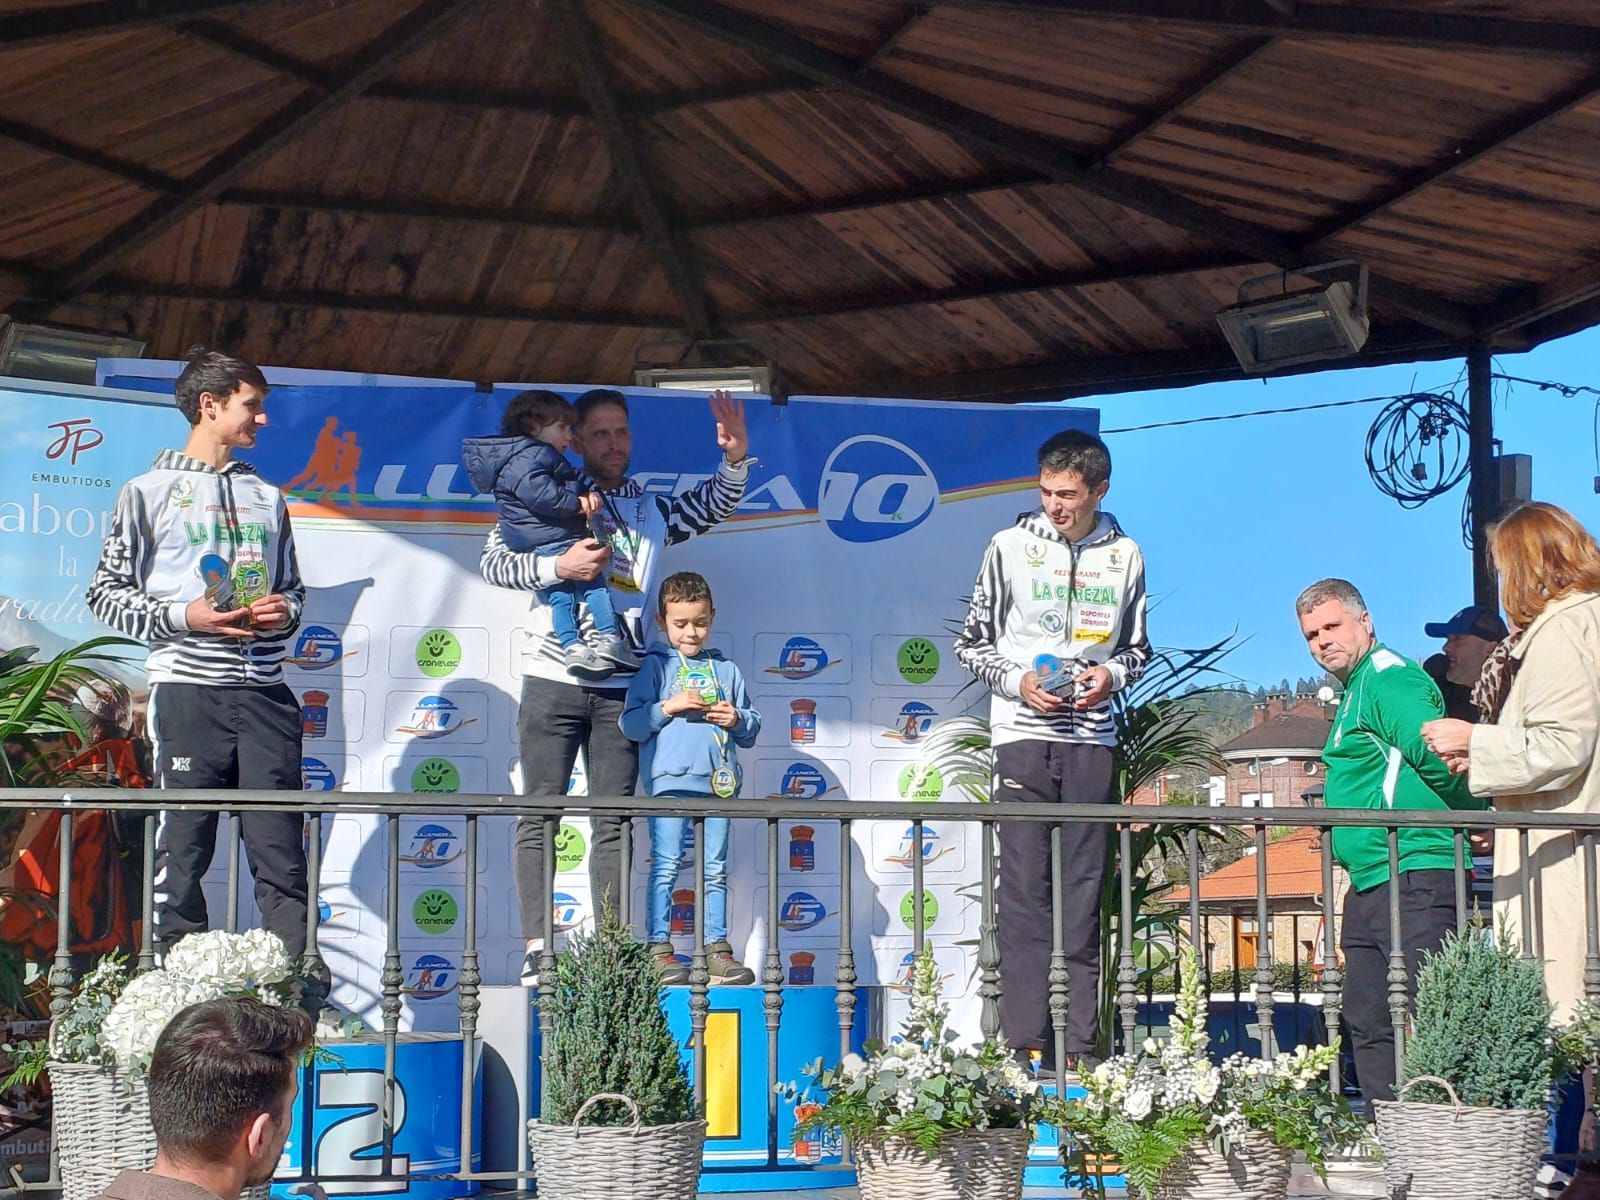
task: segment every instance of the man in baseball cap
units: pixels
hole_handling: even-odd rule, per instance
[[[1447,715],[1476,723],[1482,718],[1471,700],[1471,692],[1479,677],[1485,660],[1496,644],[1507,636],[1507,628],[1497,613],[1491,608],[1469,604],[1445,622],[1428,623],[1423,627],[1427,637],[1444,639],[1444,653],[1432,656],[1424,665],[1424,669],[1435,679],[1445,700]]]

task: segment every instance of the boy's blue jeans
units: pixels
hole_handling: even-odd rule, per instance
[[[691,826],[691,818],[683,816],[659,816],[648,819],[651,841],[651,857],[646,907],[648,942],[663,943],[670,941],[669,911],[686,832]],[[704,844],[697,849],[705,865],[705,910],[703,916],[704,937],[707,944],[727,939],[726,862],[731,820],[724,817],[707,817],[703,826]]]
[[[551,611],[552,628],[561,646],[565,648],[580,642],[577,607],[581,603],[588,608],[596,631],[605,636],[620,637],[618,622],[603,575],[594,581],[562,581],[538,591]],[[541,557],[557,556],[573,543],[542,548],[534,552]]]

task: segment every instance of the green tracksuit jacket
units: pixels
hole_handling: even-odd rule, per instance
[[[1443,762],[1425,747],[1421,734],[1422,723],[1444,716],[1443,700],[1436,685],[1420,666],[1379,644],[1360,661],[1349,676],[1322,755],[1326,767],[1325,803],[1328,808],[1401,809],[1483,809],[1485,802],[1469,794],[1466,775],[1452,775]],[[1389,879],[1387,831],[1380,827],[1345,827],[1332,831],[1333,854],[1349,873],[1354,887],[1363,892]],[[1401,829],[1398,840],[1401,871],[1455,868],[1454,832],[1446,828]]]

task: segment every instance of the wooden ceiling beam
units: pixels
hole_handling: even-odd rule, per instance
[[[252,6],[260,0],[94,0],[94,2],[20,10],[0,15],[0,51],[146,27],[170,25],[199,15]]]
[[[1081,156],[1047,138],[1010,125],[989,115],[877,72],[856,72],[848,61],[808,41],[712,0],[633,0],[637,4],[709,31],[779,65],[825,84],[841,88],[975,148],[1162,221],[1169,225],[1287,270],[1316,261],[1279,232],[1239,218],[1155,182],[1108,168],[1094,169]],[[1406,316],[1460,339],[1472,336],[1474,318],[1470,308],[1371,272],[1368,292],[1378,309]]]
[[[1435,186],[1516,140],[1600,97],[1600,69],[1595,69],[1553,97],[1513,116],[1495,121],[1458,146],[1392,185],[1385,187],[1317,229],[1307,240],[1309,245],[1328,241],[1371,221],[1426,189]]]
[[[1106,167],[1168,124],[1186,109],[1210,93],[1278,42],[1279,38],[1268,36],[1247,39],[1231,52],[1207,64],[1197,75],[1180,86],[1150,113],[1137,119],[1116,134],[1109,145],[1097,154],[1090,164],[1095,169]]]
[[[899,186],[870,188],[825,199],[782,203],[760,202],[697,215],[686,222],[694,229],[709,229],[768,221],[822,217],[862,210],[928,201],[968,197],[1030,185],[1052,183],[1048,178],[1036,171],[1015,169],[988,172],[979,177]]]
[[[638,234],[638,227],[633,221],[611,217],[578,216],[412,199],[398,200],[309,192],[235,188],[224,192],[216,199],[217,204],[385,218],[449,221],[470,224],[563,232],[598,232]]]
[[[1550,320],[1570,309],[1600,298],[1600,260],[1586,264],[1551,282],[1523,288],[1505,300],[1486,309],[1481,318],[1481,331],[1485,337],[1493,338]]]
[[[906,6],[900,19],[895,25],[879,42],[868,55],[856,63],[857,71],[873,70],[883,59],[891,54],[911,31],[928,15],[930,8],[927,4],[912,4]]]
[[[883,290],[847,296],[821,297],[786,309],[729,318],[729,323],[736,326],[772,323],[786,323],[935,304],[947,304],[1004,297],[1043,291],[1058,291],[1105,285],[1136,284],[1172,277],[1223,271],[1261,265],[1257,261],[1241,255],[1225,255],[1165,262],[1160,264],[1140,263],[1113,264],[1087,269],[1039,272],[1026,276],[1009,276],[934,288]]]
[[[484,0],[425,0],[366,46],[345,65],[339,83],[328,91],[310,90],[258,124],[251,131],[185,179],[181,194],[160,197],[142,212],[110,232],[58,271],[44,293],[24,303],[23,310],[29,313],[45,314],[57,303],[87,289],[127,255],[147,245],[209,203],[251,169],[304,132],[340,103],[358,94],[392,68],[393,64],[439,33],[444,26]]]
[[[111,175],[159,194],[174,195],[181,193],[182,183],[177,178],[122,157],[110,154],[76,143],[24,122],[0,118],[0,137]]]
[[[1600,59],[1600,25],[1580,25],[1555,21],[1533,21],[1458,13],[1432,12],[1425,5],[1406,10],[1298,0],[1290,14],[1274,11],[1256,0],[944,0],[961,8],[1042,12],[1057,16],[1098,18],[1171,28],[1376,42],[1437,49],[1474,50],[1565,58]]]
[[[253,306],[418,316],[442,319],[496,321],[523,324],[558,324],[630,329],[675,329],[681,326],[680,317],[599,310],[486,305],[390,295],[363,296],[321,291],[261,291],[238,288],[211,288],[179,284],[164,284],[123,277],[107,277],[84,290],[87,294],[121,296]]]
[[[688,332],[696,341],[710,338],[719,324],[690,242],[681,230],[676,228],[664,199],[657,191],[633,130],[626,124],[600,53],[597,36],[578,0],[547,0],[547,9],[563,35],[571,55],[578,82],[609,151],[613,168],[628,192],[645,238],[662,264],[683,311]]]
[[[1005,403],[1049,401],[1160,388],[1187,387],[1208,383],[1262,378],[1244,373],[1226,346],[1068,359],[1053,363],[919,378],[902,373],[854,381],[844,395],[893,395],[909,398]],[[1360,367],[1454,357],[1461,353],[1459,342],[1434,332],[1411,327],[1395,335],[1378,329],[1360,353],[1337,363],[1341,367]],[[1328,370],[1331,364],[1318,361],[1272,373],[1274,378]]]

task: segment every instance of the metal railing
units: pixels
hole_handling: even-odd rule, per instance
[[[72,910],[74,815],[88,809],[144,812],[142,923],[136,970],[154,967],[152,883],[156,858],[157,818],[150,808],[225,812],[218,849],[227,864],[226,929],[235,927],[240,873],[238,812],[271,807],[321,815],[362,813],[382,816],[387,878],[385,947],[379,1006],[384,1053],[382,1165],[378,1175],[316,1175],[335,1194],[341,1182],[448,1179],[512,1184],[533,1172],[474,1170],[471,1150],[481,1123],[473,1088],[482,981],[479,947],[480,820],[510,816],[543,821],[546,890],[539,999],[552,995],[555,959],[556,835],[563,817],[647,818],[654,813],[689,816],[695,829],[695,934],[689,990],[696,1101],[704,1107],[707,1075],[706,1029],[710,987],[703,930],[705,889],[704,821],[712,815],[759,823],[765,828],[766,940],[758,977],[766,1032],[766,1167],[786,1166],[779,1141],[778,1040],[786,1001],[778,893],[780,821],[836,824],[840,859],[840,935],[833,984],[839,1054],[849,1052],[862,988],[856,968],[853,869],[858,849],[851,832],[862,821],[890,820],[910,825],[913,952],[920,954],[927,940],[924,906],[924,850],[928,822],[980,828],[979,896],[976,986],[983,1034],[997,1035],[1004,973],[997,934],[995,851],[998,827],[1011,822],[1049,822],[1053,873],[1059,880],[1063,824],[1096,823],[1114,826],[1118,903],[1110,918],[1121,931],[1134,930],[1132,840],[1134,830],[1154,826],[1180,831],[1188,878],[1187,931],[1201,965],[1207,961],[1201,892],[1202,838],[1207,831],[1238,827],[1248,831],[1255,855],[1258,947],[1252,994],[1263,1057],[1274,1053],[1274,954],[1267,854],[1271,829],[1318,829],[1320,837],[1322,968],[1317,989],[1328,1033],[1338,1032],[1343,998],[1331,829],[1374,826],[1386,830],[1391,880],[1399,875],[1401,830],[1438,827],[1454,831],[1456,924],[1464,930],[1471,918],[1470,831],[1516,830],[1526,864],[1531,830],[1555,830],[1573,834],[1582,855],[1585,928],[1583,983],[1586,997],[1600,1002],[1600,913],[1596,889],[1596,839],[1600,837],[1600,814],[1142,807],[755,799],[530,797],[456,794],[344,793],[319,801],[319,793],[215,792],[17,789],[0,791],[0,809],[61,809],[58,914]],[[396,1047],[400,1034],[403,976],[399,941],[401,818],[421,816],[464,820],[464,941],[458,987],[459,1031],[464,1043],[459,1170],[429,1174],[394,1171]],[[1116,976],[1112,1041],[1130,1049],[1139,1045],[1140,973],[1132,937],[1114,937],[1115,960],[1100,967]],[[1386,993],[1395,1037],[1396,1076],[1401,1076],[1407,1029],[1407,980],[1397,887],[1389,889],[1390,954]],[[1060,889],[1052,885],[1052,951],[1047,987],[1056,1063],[1065,1065],[1068,986]],[[72,951],[70,922],[58,922],[56,949],[47,977],[54,1013],[68,1003],[81,964]],[[307,821],[308,872],[307,963],[317,969],[322,822]],[[1532,888],[1522,887],[1520,928],[1526,954],[1534,925]],[[631,878],[631,835],[621,839],[623,881]],[[549,1047],[549,1004],[539,1004],[543,1051]],[[843,1162],[794,1169],[834,1170],[849,1166],[848,1147]],[[628,922],[628,888],[624,885],[619,916]],[[314,1177],[309,1153],[299,1180]],[[1331,1082],[1342,1086],[1336,1061]]]

